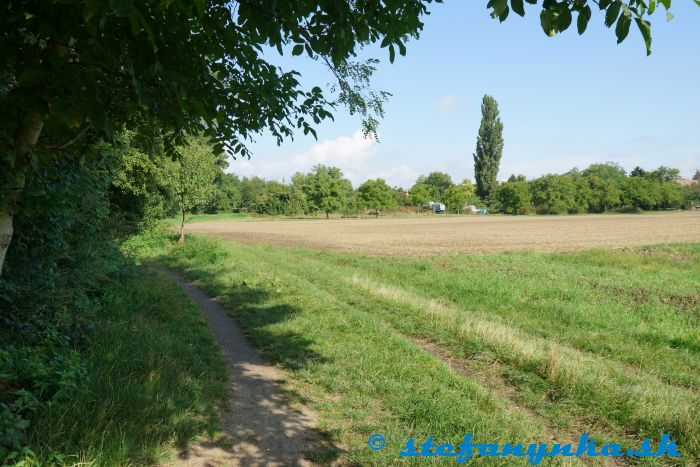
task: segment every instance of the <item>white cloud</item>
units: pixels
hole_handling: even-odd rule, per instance
[[[376,154],[376,140],[364,137],[361,130],[358,130],[350,136],[343,136],[332,139],[327,139],[314,144],[307,150],[296,154],[267,157],[260,155],[253,155],[250,160],[242,159],[231,161],[228,171],[243,176],[260,176],[268,179],[289,180],[295,172],[309,172],[315,165],[320,164],[339,167],[354,184],[360,183],[366,179],[366,168],[368,160]]]
[[[453,95],[446,95],[439,99],[437,103],[438,110],[446,111],[450,111],[455,109],[458,107],[459,101],[458,97]]]
[[[317,164],[332,165],[341,167],[350,165],[351,166],[356,165],[365,161],[374,154],[376,141],[372,139],[364,137],[361,130],[357,130],[351,137],[342,136],[334,139],[328,139],[314,145],[306,152],[294,156],[292,165],[301,168],[310,167]]]
[[[401,187],[406,189],[411,187],[420,174],[405,164],[402,164],[382,170],[364,173],[359,176],[359,183],[371,178],[379,178],[383,179],[391,186]]]

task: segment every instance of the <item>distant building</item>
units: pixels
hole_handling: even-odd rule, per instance
[[[473,205],[469,204],[471,205],[466,205],[463,207],[463,211],[466,213],[474,214],[478,213],[479,208],[478,210],[477,206]]]
[[[676,182],[682,186],[692,186],[697,184],[700,182],[699,180],[689,179],[677,179]]]

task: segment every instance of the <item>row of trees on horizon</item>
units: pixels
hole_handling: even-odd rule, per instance
[[[140,221],[152,221],[160,218],[189,213],[218,213],[249,212],[263,215],[356,214],[369,210],[420,209],[430,201],[444,203],[450,213],[461,213],[467,204],[509,214],[535,214],[595,213],[617,210],[628,211],[689,208],[700,204],[700,183],[685,187],[677,183],[679,170],[662,166],[649,172],[639,167],[628,173],[616,163],[594,164],[583,170],[574,169],[564,174],[548,174],[531,180],[522,175],[512,175],[506,182],[492,182],[480,197],[478,185],[467,179],[455,183],[448,173],[435,172],[419,177],[409,189],[389,185],[381,178],[369,179],[355,189],[339,168],[317,165],[309,173],[295,173],[287,183],[256,177],[241,177],[225,172],[226,160],[208,149],[205,142],[192,140],[182,151],[181,161],[159,161],[167,155],[155,156],[139,149],[129,132],[124,134],[121,145],[111,149],[123,152],[119,158],[122,162],[113,183],[111,199],[129,219]],[[700,180],[700,171],[694,177]]]

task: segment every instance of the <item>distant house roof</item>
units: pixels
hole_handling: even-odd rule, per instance
[[[684,186],[691,186],[699,183],[699,181],[698,180],[690,179],[677,179],[676,182],[681,185]]]

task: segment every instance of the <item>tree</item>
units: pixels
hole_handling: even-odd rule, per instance
[[[288,186],[276,181],[267,181],[263,190],[251,204],[250,209],[259,214],[276,215],[285,215],[291,213],[291,192]]]
[[[170,199],[172,198],[171,187],[166,180],[162,164],[170,162],[163,152],[162,143],[141,141],[139,135],[133,131],[125,130],[115,137],[111,143],[101,143],[95,146],[95,150],[103,153],[106,159],[115,161],[109,193],[113,217],[118,219],[123,230],[130,231],[151,225],[158,220],[172,213]]]
[[[619,206],[621,202],[621,191],[617,183],[613,180],[609,178],[603,178],[596,175],[591,175],[584,178],[588,181],[590,189],[590,194],[589,207],[596,212],[605,212],[609,209]]]
[[[304,189],[309,206],[312,211],[317,211],[324,212],[327,219],[330,213],[340,210],[345,207],[349,196],[352,191],[352,187],[350,181],[344,178],[341,170],[336,167],[329,167],[322,165],[316,165],[311,173],[307,174]]]
[[[396,206],[397,202],[395,195],[395,190],[390,187],[383,179],[378,178],[374,180],[368,180],[358,187],[358,202],[360,207],[381,210],[386,210]]]
[[[596,176],[605,180],[610,180],[614,182],[622,182],[626,177],[626,171],[618,163],[611,162],[600,164],[592,164],[582,172],[582,176]]]
[[[492,96],[484,95],[481,106],[482,118],[477,138],[476,151],[473,156],[474,160],[474,166],[477,189],[477,195],[483,199],[487,198],[496,184],[497,177],[504,144],[502,135],[503,125],[500,119],[498,105],[495,99]]]
[[[692,209],[700,205],[700,183],[696,183],[691,185],[681,187],[682,203],[682,207],[685,209]]]
[[[662,194],[660,188],[659,183],[646,177],[628,177],[622,185],[622,201],[625,206],[646,210],[654,209],[662,203]]]
[[[692,178],[693,180],[700,181],[700,170],[696,170],[696,171]]]
[[[533,203],[539,212],[550,214],[565,214],[571,210],[577,210],[576,186],[573,180],[570,176],[549,174],[532,181],[530,186],[532,194],[532,199]]]
[[[472,193],[463,185],[454,185],[447,188],[443,200],[446,205],[447,209],[458,214],[460,213],[467,201],[473,193]]]
[[[669,182],[677,180],[680,176],[679,170],[674,168],[670,168],[665,166],[661,166],[653,171],[647,173],[646,175],[649,179],[665,182]]]
[[[495,193],[496,199],[501,210],[506,213],[511,214],[515,214],[524,213],[531,204],[532,198],[526,181],[522,180],[513,180],[505,183],[498,187]]]
[[[421,183],[427,186],[430,191],[432,198],[436,201],[444,201],[446,191],[449,187],[453,186],[453,182],[449,174],[441,172],[432,172],[426,176],[419,177],[416,183]]]
[[[475,192],[475,188],[470,179],[464,179],[462,183],[457,185],[453,185],[447,188],[445,192],[444,201],[448,209],[459,214],[467,202],[474,197]]]
[[[214,182],[216,186],[212,201],[209,206],[205,206],[205,212],[213,213],[226,212],[232,212],[240,206],[242,199],[241,184],[241,180],[235,175],[228,173],[221,172],[216,177]]]
[[[430,187],[424,183],[417,183],[409,190],[408,200],[409,204],[413,206],[420,207],[425,204],[431,201],[432,195]]]
[[[647,173],[644,169],[639,166],[637,166],[630,172],[630,176],[633,177],[642,177],[646,175]]]
[[[170,178],[179,207],[181,215],[180,237],[179,242],[185,242],[184,229],[186,214],[196,207],[201,206],[209,202],[214,194],[216,186],[214,182],[217,175],[221,172],[220,159],[213,150],[212,146],[200,139],[190,137],[187,144],[178,149],[180,157],[173,164],[173,169],[170,174]]]
[[[305,213],[309,212],[308,203],[304,187],[308,176],[300,172],[296,172],[292,177],[292,181],[290,189],[290,201],[291,205],[290,210],[293,213]]]
[[[661,204],[660,208],[667,209],[678,209],[683,203],[683,191],[678,183],[672,181],[667,182],[662,182],[660,186]]]

